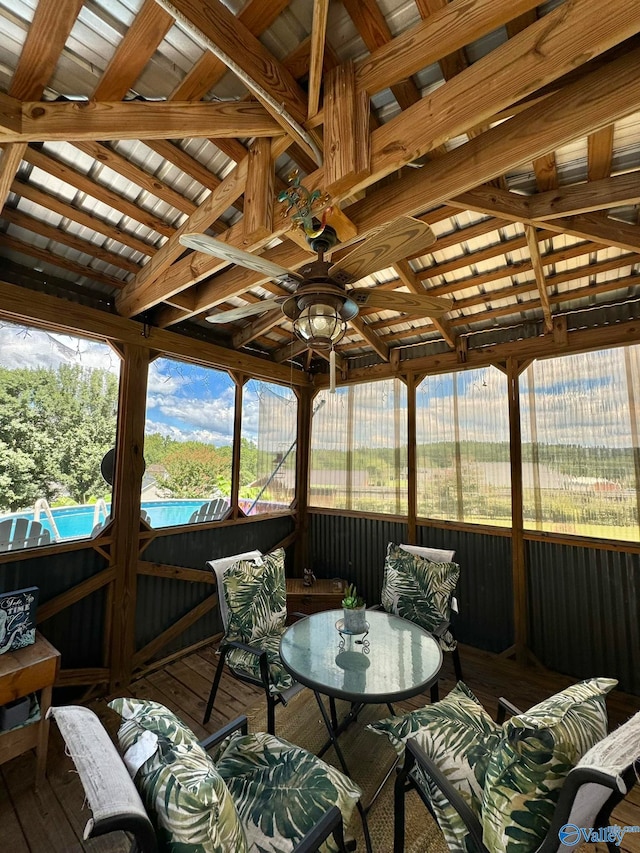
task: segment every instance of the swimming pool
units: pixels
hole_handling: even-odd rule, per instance
[[[46,511],[40,510],[38,519],[43,528],[49,531],[52,541],[73,540],[87,538],[91,536],[96,524],[103,523],[109,517],[111,505],[102,501],[100,505],[91,504],[52,508],[49,510],[53,519],[53,526]],[[149,523],[154,529],[188,524],[193,513],[200,509],[208,501],[201,499],[174,499],[176,500],[146,501],[142,503],[141,508],[147,514]],[[274,511],[283,511],[287,509],[287,505],[259,502],[255,507],[252,500],[240,500],[240,506],[246,514]],[[0,521],[20,518],[34,521],[36,513],[33,509],[0,516]]]
[[[56,541],[89,537],[97,523],[104,522],[111,509],[110,504],[102,504],[103,510],[97,509],[95,504],[51,508],[50,511],[57,529],[57,535],[46,513],[41,511],[39,515],[40,522]],[[197,511],[203,504],[203,500],[166,500],[162,501],[143,502],[142,509],[148,514],[150,524],[153,528],[187,524],[193,512]],[[1,518],[25,518],[33,521],[35,515],[34,510],[10,514]]]

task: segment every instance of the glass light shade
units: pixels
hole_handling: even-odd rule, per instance
[[[346,323],[340,316],[338,307],[327,303],[319,302],[305,307],[293,323],[295,333],[303,342],[314,348],[330,348],[338,342],[344,335],[346,331]]]

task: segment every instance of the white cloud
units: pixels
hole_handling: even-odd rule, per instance
[[[2,321],[0,325],[0,364],[8,369],[25,368],[32,369],[41,368],[56,369],[60,364],[77,365],[87,368],[107,370],[115,374],[119,374],[120,360],[108,344],[77,337],[51,332]]]

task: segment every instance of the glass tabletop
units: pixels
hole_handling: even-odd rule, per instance
[[[341,635],[335,624],[343,617],[343,610],[330,610],[311,615],[291,625],[283,635],[280,646],[280,657],[287,670],[302,684],[327,695],[354,701],[373,703],[393,702],[419,694],[428,688],[437,678],[442,662],[440,646],[429,633],[413,623],[383,611],[367,611],[368,631],[367,635]]]

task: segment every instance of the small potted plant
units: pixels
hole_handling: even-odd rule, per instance
[[[343,620],[344,630],[351,633],[364,633],[366,630],[365,607],[366,607],[364,600],[358,593],[354,584],[351,584],[346,588],[342,603],[344,618]]]

